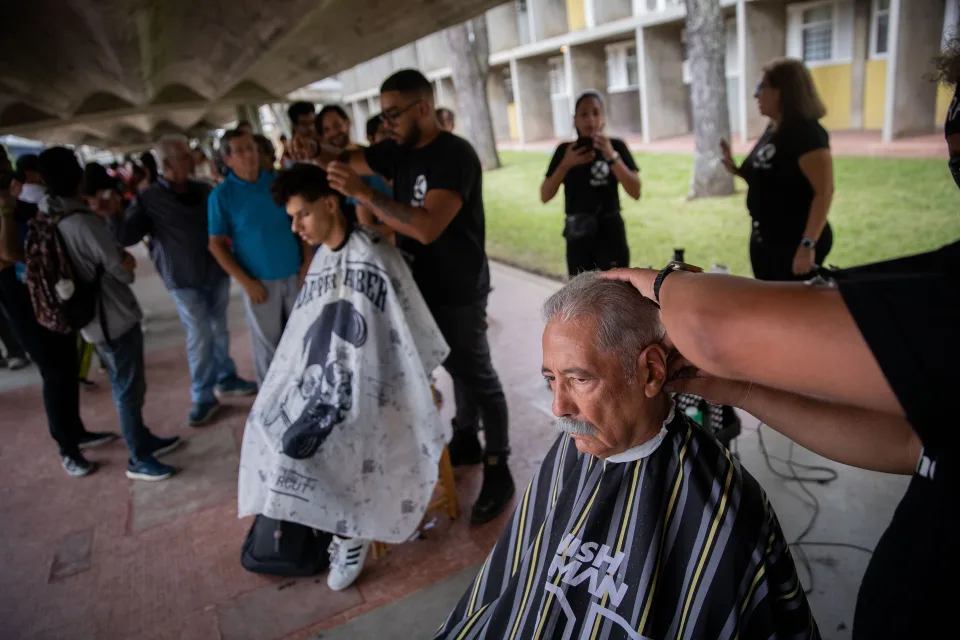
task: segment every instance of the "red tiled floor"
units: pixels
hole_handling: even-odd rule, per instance
[[[275,592],[284,581],[250,574],[239,565],[240,547],[251,521],[236,518],[235,482],[224,492],[220,465],[234,465],[250,400],[234,401],[217,423],[198,432],[183,426],[189,405],[188,376],[182,343],[147,353],[148,390],[144,416],[154,433],[197,439],[196,447],[170,457],[189,466],[177,482],[133,489],[123,474],[126,454],[121,442],[89,453],[104,468],[89,477],[74,480],[63,473],[47,430],[38,385],[0,393],[0,514],[0,638],[147,638],[151,640],[235,637],[239,628],[255,618],[257,639],[303,638],[367,612],[481,561],[497,538],[509,513],[482,527],[469,526],[469,510],[479,490],[481,467],[456,469],[457,489],[464,514],[423,539],[391,548],[385,558],[369,562],[356,586],[355,597],[329,609],[319,602],[333,596],[321,582]],[[537,304],[552,290],[544,281],[496,267],[490,309],[490,338],[495,362],[506,389],[511,414],[512,468],[520,492],[556,436],[550,421],[536,406],[545,392],[539,372],[540,326]],[[54,557],[66,540],[92,530],[87,569],[49,583]],[[109,387],[100,375],[100,388],[82,394],[83,417],[89,429],[119,429]],[[233,351],[241,372],[251,371],[248,337],[237,330],[232,338]],[[256,617],[258,610],[269,606],[278,597],[294,618]],[[440,386],[449,402],[443,412],[447,421],[452,415],[450,380],[441,377]]]

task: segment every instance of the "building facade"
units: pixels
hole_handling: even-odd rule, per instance
[[[574,97],[587,88],[599,90],[607,101],[607,130],[618,135],[641,135],[646,142],[690,133],[689,75],[685,59],[684,0],[515,0],[486,12],[491,55],[488,91],[496,139],[524,143],[572,136],[572,112]],[[829,112],[823,124],[830,130],[879,130],[884,140],[930,132],[942,125],[952,93],[930,81],[931,62],[954,31],[959,16],[957,0],[719,0],[725,16],[727,93],[732,133],[743,139],[757,138],[767,123],[756,111],[753,94],[764,64],[774,57],[789,56],[805,60]],[[340,76],[345,103],[353,114],[355,139],[363,140],[365,119],[379,111],[379,84],[394,71],[406,67],[420,68],[434,84],[437,104],[458,110],[444,34],[437,33],[344,71]]]

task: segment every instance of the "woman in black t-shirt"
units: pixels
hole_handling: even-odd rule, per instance
[[[622,140],[608,137],[602,133],[605,124],[604,101],[597,91],[586,91],[576,100],[574,122],[578,138],[576,142],[565,142],[559,145],[551,161],[541,188],[541,200],[545,203],[553,199],[562,183],[564,187],[566,221],[563,234],[567,241],[566,256],[569,276],[595,269],[605,270],[629,265],[629,250],[620,209],[618,185],[622,184],[626,192],[634,199],[639,199],[641,188],[637,167],[628,148]]]
[[[789,59],[780,59],[767,64],[755,94],[760,113],[770,119],[770,124],[740,167],[735,166],[728,143],[722,142],[724,163],[728,170],[744,179],[748,185],[747,206],[753,221],[750,249],[751,262],[755,277],[762,280],[799,280],[808,278],[816,265],[821,265],[832,247],[832,233],[827,217],[834,190],[832,158],[829,147],[829,136],[818,121],[826,112],[808,71],[801,61]]]

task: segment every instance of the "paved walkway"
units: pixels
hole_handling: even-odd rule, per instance
[[[831,149],[836,156],[850,156],[932,158],[946,159],[948,155],[942,134],[930,134],[904,138],[888,143],[883,143],[879,131],[840,131],[830,133]],[[661,140],[646,144],[639,135],[628,135],[623,137],[631,149],[638,152],[661,153],[692,154],[695,148],[694,136],[690,134]],[[553,151],[562,140],[550,139],[522,145],[511,142],[498,143],[498,149],[505,150]],[[746,154],[751,150],[756,140],[743,143],[736,136],[733,145],[734,154]]]
[[[63,473],[46,429],[35,372],[0,373],[0,433],[0,638],[95,638],[269,640],[319,638],[406,640],[431,636],[499,534],[507,516],[481,527],[471,527],[465,517],[452,522],[437,516],[422,540],[394,547],[384,559],[370,562],[356,585],[340,594],[328,591],[323,578],[294,580],[269,579],[244,572],[239,563],[240,546],[251,521],[236,518],[236,479],[241,433],[251,401],[234,402],[216,425],[193,431],[184,425],[189,399],[183,338],[169,298],[143,255],[136,291],[149,313],[146,418],[152,430],[163,435],[179,434],[189,439],[188,446],[170,458],[183,472],[170,481],[154,484],[131,482],[124,477],[125,449],[119,443],[90,454],[104,467],[90,478],[72,479]],[[540,303],[556,288],[556,283],[494,264],[489,330],[496,365],[503,379],[511,412],[512,466],[519,487],[525,486],[556,436],[550,414],[550,395],[540,378]],[[829,486],[813,488],[823,508],[810,538],[874,546],[907,481],[832,465],[841,478]],[[812,548],[814,610],[826,638],[848,638],[856,590],[867,556],[851,550]],[[789,537],[797,535],[811,518],[797,491],[769,474],[757,450],[756,424],[748,422],[738,445],[745,465],[765,487]],[[100,374],[100,388],[83,394],[83,415],[90,429],[118,429],[108,387]],[[233,351],[242,373],[253,370],[239,299],[232,302]],[[458,496],[468,509],[479,490],[480,468],[457,469]],[[786,456],[788,444],[768,431],[767,442],[773,454]],[[798,448],[799,462],[824,461]],[[441,376],[441,389],[451,398],[449,380]]]

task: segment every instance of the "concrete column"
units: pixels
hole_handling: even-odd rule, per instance
[[[926,78],[931,70],[930,60],[940,53],[944,11],[945,7],[944,0],[890,0],[890,43],[887,60],[886,98],[882,138],[885,143],[899,137],[931,132],[935,121],[937,85]]]
[[[545,59],[511,60],[511,68],[517,112],[519,135],[521,144],[554,137],[552,110],[552,102],[550,98],[549,69]]]
[[[740,89],[738,97],[740,101],[740,135],[742,142],[759,137],[767,126],[767,119],[760,115],[756,107],[754,95],[756,85],[761,79],[762,69],[770,60],[785,55],[787,26],[786,9],[784,5],[778,3],[746,2],[740,1],[737,6],[737,25],[740,72]]]
[[[510,132],[508,116],[508,108],[504,84],[503,67],[499,68],[491,68],[488,75],[488,100],[494,132],[495,140],[510,140]]]
[[[677,24],[666,24],[640,28],[637,32],[642,131],[645,143],[685,134],[691,130],[687,115],[685,86],[681,80],[683,71],[683,53],[681,39],[681,27]]]
[[[850,128],[856,130],[864,129],[864,107],[866,72],[866,63],[869,52],[869,46],[871,15],[871,0],[856,0],[854,7],[853,40],[853,53],[851,85]]]

